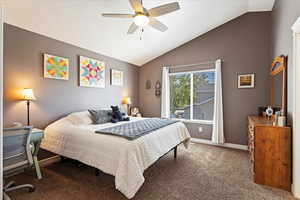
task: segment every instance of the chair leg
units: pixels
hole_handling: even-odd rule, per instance
[[[177,145],[174,149],[174,159],[178,158],[177,157]]]
[[[10,181],[9,183],[4,186],[4,190],[5,190],[13,186],[15,186],[15,182],[14,181]]]
[[[29,184],[25,184],[21,185],[15,186],[5,189],[5,192],[8,192],[13,191],[18,189],[27,188],[29,189],[29,192],[34,192],[35,191],[35,187],[33,185]]]
[[[11,199],[4,191],[3,194],[3,200],[11,200]]]

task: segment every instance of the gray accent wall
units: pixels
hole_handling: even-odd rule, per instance
[[[105,56],[56,40],[31,32],[27,31],[5,23],[4,28],[4,125],[8,125],[14,122],[20,122],[26,125],[26,102],[18,100],[23,88],[33,88],[37,100],[31,103],[31,124],[39,128],[43,128],[55,120],[72,112],[86,110],[92,108],[97,108],[108,107],[113,104],[120,104],[121,96],[130,96],[134,105],[138,105],[138,87],[139,67]],[[78,69],[79,55],[90,57],[106,62],[106,85],[105,89],[80,87],[78,85]],[[68,58],[70,63],[70,76],[68,81],[61,80],[47,79],[43,78],[43,53],[48,53]],[[110,85],[110,68],[122,70],[124,73],[124,86],[120,87]]]
[[[288,56],[288,108],[289,120],[292,124],[293,100],[294,95],[293,88],[293,77],[294,73],[293,64],[293,35],[291,28],[292,26],[300,15],[300,0],[276,0],[271,16],[271,54],[272,58],[283,54]]]
[[[146,80],[150,80],[155,83],[157,80],[161,80],[161,71],[163,66],[170,66],[196,63],[210,61],[214,61],[221,57],[223,61],[222,69],[223,81],[224,125],[226,142],[243,145],[247,144],[247,115],[256,114],[258,106],[264,106],[268,104],[269,100],[269,89],[268,70],[271,62],[270,57],[270,12],[262,12],[260,13],[248,13],[233,20],[181,46],[161,56],[142,66],[140,73],[139,83],[140,87],[139,92],[139,100],[142,111],[145,116],[160,116],[161,99],[155,96],[154,89],[146,90],[145,87]],[[255,73],[256,77],[256,85],[254,89],[237,89],[237,74]],[[205,128],[206,132],[202,133],[197,133],[198,128],[194,124],[192,128],[187,124],[190,129],[201,138],[208,139],[207,133],[211,133],[211,128]],[[198,127],[204,125],[198,124]]]

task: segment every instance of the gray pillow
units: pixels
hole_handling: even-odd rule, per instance
[[[91,118],[93,122],[93,124],[102,124],[106,123],[111,122],[112,116],[112,111],[110,110],[88,110],[91,115]]]

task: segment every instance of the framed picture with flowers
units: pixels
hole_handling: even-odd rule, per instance
[[[61,57],[53,55],[48,54],[44,54],[44,78],[56,79],[63,80],[68,80],[69,78],[69,60],[66,58]]]

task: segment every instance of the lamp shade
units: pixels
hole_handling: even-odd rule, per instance
[[[29,88],[24,88],[23,91],[23,100],[36,100],[35,96],[34,95],[33,90]]]
[[[121,104],[131,105],[129,104],[131,104],[131,100],[130,97],[123,97],[121,100]]]

